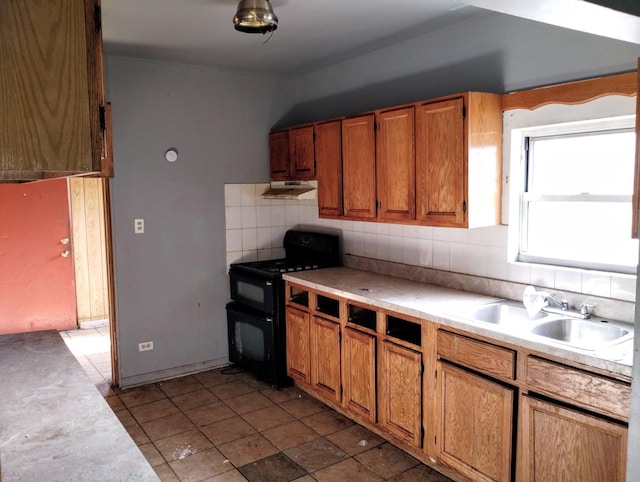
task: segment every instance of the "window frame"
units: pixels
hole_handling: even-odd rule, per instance
[[[521,162],[522,167],[518,200],[517,221],[517,247],[515,253],[515,263],[526,263],[602,271],[614,273],[635,274],[638,266],[618,265],[597,262],[593,263],[562,258],[534,255],[527,253],[528,237],[528,207],[531,202],[557,202],[561,201],[572,202],[619,202],[632,204],[632,194],[616,195],[594,194],[533,194],[528,192],[531,176],[529,168],[530,140],[557,137],[575,137],[596,134],[604,132],[635,132],[635,115],[624,115],[612,117],[548,125],[526,127],[518,130],[520,136]],[[632,218],[629,218],[629,233],[631,233]],[[589,227],[584,229],[587,236]]]

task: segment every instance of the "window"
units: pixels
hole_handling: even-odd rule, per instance
[[[521,196],[519,261],[619,272],[635,273],[638,260],[638,243],[631,238],[632,203],[635,150],[635,134],[633,117],[627,117],[554,127],[527,129],[524,133],[524,191]]]

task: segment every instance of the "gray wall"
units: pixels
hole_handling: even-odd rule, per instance
[[[111,184],[112,196],[119,351],[121,385],[128,386],[164,378],[227,362],[227,348],[225,304],[228,298],[225,250],[224,182],[251,182],[268,180],[268,130],[291,104],[286,81],[275,77],[243,74],[212,69],[111,57],[106,60],[108,97],[113,109],[115,176]],[[172,164],[163,159],[168,147],[178,148],[179,160]],[[134,235],[134,218],[145,218],[145,234]],[[138,353],[138,342],[154,341],[154,351]]]
[[[476,90],[500,93],[609,74],[636,70],[640,46],[495,13],[490,13],[457,24],[434,33],[413,39],[295,79],[298,93],[297,106],[279,123],[283,125],[357,113],[373,109],[421,100],[468,90]]]

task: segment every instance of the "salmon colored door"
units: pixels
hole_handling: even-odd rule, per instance
[[[77,327],[72,247],[71,243],[68,186],[66,179],[55,179],[41,182],[18,184],[0,184],[0,334],[54,329],[59,330],[73,329]]]

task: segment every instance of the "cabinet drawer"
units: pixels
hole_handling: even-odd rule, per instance
[[[515,379],[515,359],[516,355],[514,351],[450,332],[438,330],[437,351],[440,357],[455,363],[477,370],[488,375],[511,380]]]
[[[628,384],[601,376],[535,357],[530,355],[527,360],[526,382],[530,390],[557,397],[570,403],[577,404],[601,413],[610,414],[619,419],[628,420],[630,403],[631,389]]]

